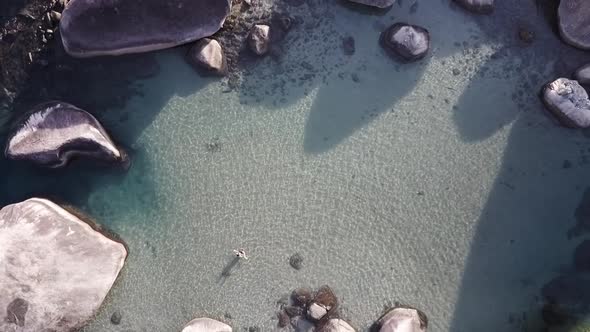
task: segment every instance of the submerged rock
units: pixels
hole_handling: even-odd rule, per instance
[[[250,32],[248,43],[250,48],[252,52],[258,55],[262,55],[266,54],[269,50],[270,46],[270,26],[262,24],[258,24],[253,26]]]
[[[6,158],[29,161],[41,166],[56,168],[65,166],[72,157],[79,156],[86,156],[108,162],[120,162],[127,161],[125,153],[117,148],[99,122],[90,114],[70,104],[55,101],[42,104],[35,107],[9,138],[5,151]]]
[[[124,245],[107,237],[76,216],[50,201],[44,199],[34,198],[23,202],[7,206],[0,210],[0,257],[2,257],[2,269],[0,269],[0,282],[2,294],[0,298],[0,308],[6,308],[6,317],[0,318],[0,331],[43,331],[66,332],[78,330],[92,318],[108,293],[124,264],[127,252]]]
[[[405,61],[415,61],[424,57],[428,52],[430,44],[429,31],[421,27],[404,23],[395,23],[381,34],[380,42],[385,49],[387,51],[395,57],[398,57]]]
[[[576,247],[574,255],[574,268],[579,272],[590,272],[590,240],[586,240]]]
[[[564,78],[560,78],[544,86],[543,94],[543,100],[546,106],[557,118],[563,126],[574,128],[585,128],[590,126],[590,101],[587,93],[581,85],[577,81]]]
[[[354,328],[349,324],[345,321],[341,319],[330,319],[320,330],[320,332],[355,332]]]
[[[202,73],[205,74],[210,74],[223,76],[223,75],[227,74],[227,67],[226,58],[220,43],[213,39],[203,38],[194,45],[190,50],[188,55],[190,63]]]
[[[574,74],[574,79],[578,81],[581,84],[586,85],[590,85],[590,64],[587,64],[577,69]]]
[[[303,257],[298,253],[294,253],[289,259],[289,263],[294,269],[299,270],[302,268],[303,264]]]
[[[491,14],[494,10],[494,0],[453,0],[465,9],[471,12],[479,14]]]
[[[397,0],[349,0],[349,1],[362,4],[365,5],[380,8],[385,8],[390,7],[394,4],[395,4]]]
[[[425,332],[427,329],[428,322],[425,314],[417,309],[402,307],[398,307],[391,310],[387,313],[379,320],[380,332]]]
[[[231,1],[225,0],[170,0],[166,1],[156,0],[131,1],[121,0],[71,0],[62,14],[60,22],[60,32],[65,49],[70,55],[78,57],[86,57],[102,55],[117,55],[129,53],[136,53],[168,48],[194,41],[212,35],[221,28],[230,10]]]
[[[553,325],[558,324],[575,323],[587,320],[590,314],[590,274],[586,273],[574,273],[576,274],[562,275],[557,277],[542,287],[542,294],[547,304],[545,306],[543,310],[543,318],[549,324]]]
[[[590,15],[590,1],[584,0],[561,0],[559,6],[558,11],[559,31],[562,38],[565,42],[575,47],[586,50],[590,49],[590,25],[588,22]]]
[[[183,328],[182,332],[232,332],[232,328],[228,325],[219,321],[208,318],[198,318],[191,321]]]

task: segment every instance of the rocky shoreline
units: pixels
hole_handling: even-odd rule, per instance
[[[176,47],[186,54],[187,61],[203,75],[226,76],[230,88],[238,88],[242,70],[263,57],[281,57],[281,43],[300,20],[288,10],[287,4],[249,0],[213,3],[206,0],[187,3],[180,0],[165,3],[177,5],[163,8],[155,2],[145,7],[130,2],[128,7],[118,7],[107,1],[102,8],[90,6],[85,0],[31,1],[6,20],[0,30],[0,66],[2,73],[0,84],[0,129],[11,123],[18,123],[7,139],[5,153],[6,159],[26,161],[42,167],[65,168],[73,156],[129,166],[125,151],[119,148],[100,123],[87,109],[100,110],[124,105],[126,99],[135,92],[131,80],[154,76],[160,70],[152,55],[125,55],[121,57],[101,59],[75,59],[71,57],[117,56]],[[78,329],[88,322],[98,309],[121,271],[127,255],[125,245],[104,236],[80,217],[45,199],[34,198],[0,209],[0,243],[0,253],[9,258],[6,271],[0,275],[0,283],[7,285],[11,296],[0,298],[0,307],[6,307],[7,315],[0,323],[2,329],[47,330],[59,332]],[[329,286],[314,290],[304,288],[296,290],[277,314],[279,328],[323,332],[352,332],[356,329],[339,315],[339,300]],[[582,319],[590,307],[585,299],[579,299],[575,285],[585,284],[589,279],[587,243],[575,250],[576,273],[558,276],[542,288],[546,303],[543,313],[548,325],[572,324]],[[541,97],[551,115],[563,126],[576,129],[590,128],[590,98],[583,85],[590,82],[587,64],[573,73],[574,79],[558,78],[543,87]],[[428,57],[432,41],[428,28],[397,21],[374,38],[398,64],[408,64]],[[560,33],[566,43],[582,49],[589,49],[584,20],[590,17],[590,6],[575,0],[563,0],[558,10]],[[428,327],[428,319],[422,311],[413,307],[397,305],[386,312],[372,327],[378,332],[425,332]],[[162,20],[153,12],[160,9],[168,15],[167,20],[183,18],[174,31],[144,31],[127,18],[137,13],[139,22]],[[228,324],[208,318],[197,318],[187,323],[182,332],[233,331]],[[463,8],[474,13],[493,15],[494,1],[455,1]],[[361,5],[383,9],[393,5],[395,1],[373,0],[350,0]],[[56,283],[37,285],[23,271],[40,268],[37,273]],[[85,94],[74,88],[82,80],[93,80],[100,90]],[[343,40],[342,47],[346,55],[355,54],[355,40],[351,37]],[[118,90],[100,102],[84,99],[91,94],[102,96],[105,90]],[[84,290],[73,295],[68,277],[80,273],[77,288]],[[302,268],[302,257],[295,257],[289,262],[296,271]],[[519,38],[528,43],[532,42],[533,35],[519,30]],[[96,24],[109,27],[107,38],[100,34]],[[52,269],[53,264],[66,258],[65,269]],[[113,315],[111,321],[117,326],[121,321],[121,315]],[[63,303],[76,303],[76,309],[55,305]],[[109,87],[102,87],[100,77],[108,77]],[[183,14],[192,8],[184,5],[196,5],[190,18]],[[117,79],[108,76],[120,70],[124,73]],[[25,114],[23,121],[14,121]],[[41,254],[48,249],[49,256]]]

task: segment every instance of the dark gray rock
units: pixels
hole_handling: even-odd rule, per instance
[[[465,9],[471,12],[479,14],[491,14],[494,10],[494,0],[453,0]]]
[[[380,42],[383,48],[392,56],[408,62],[418,60],[426,56],[430,46],[430,39],[428,30],[421,27],[404,23],[395,23],[381,34]]]
[[[292,294],[291,293],[291,298],[295,305],[301,306],[302,307],[307,305],[307,304],[313,300],[312,290],[308,288],[299,288],[295,290],[294,290]]]
[[[395,4],[397,0],[349,0],[349,1],[362,4],[365,5],[380,8],[385,8],[390,7],[394,4]]]
[[[72,157],[83,156],[109,162],[127,162],[126,154],[121,150],[117,148],[99,122],[90,114],[70,104],[56,101],[38,105],[31,111],[25,119],[10,136],[5,151],[6,157],[13,160],[25,160],[41,166],[56,168],[65,166]]]
[[[119,325],[121,323],[122,317],[121,313],[119,311],[115,311],[111,316],[110,320],[112,324],[117,325]]]
[[[302,268],[303,264],[303,257],[298,253],[294,253],[289,259],[289,263],[294,269],[299,270]]]
[[[580,84],[585,85],[590,85],[590,64],[587,64],[577,69],[574,74],[574,79],[578,81]]]
[[[564,126],[574,128],[586,128],[590,126],[590,101],[585,90],[577,81],[564,78],[560,78],[544,86],[543,93],[543,101],[548,108]]]
[[[219,321],[213,319],[207,318],[198,318],[191,321],[183,328],[182,332],[232,332],[232,328],[228,325]]]
[[[586,240],[576,247],[574,254],[574,268],[579,272],[590,272],[590,240]]]
[[[129,53],[136,53],[168,48],[187,43],[212,35],[221,28],[230,10],[231,1],[225,0],[145,0],[139,1],[117,0],[71,0],[62,14],[60,25],[61,36],[65,49],[70,55],[78,57],[86,57],[102,55],[117,55]]]
[[[49,331],[62,332],[77,331],[93,317],[115,281],[125,261],[127,253],[124,245],[110,239],[76,216],[48,200],[35,198],[5,207],[0,210],[0,257],[2,257],[2,268],[0,274],[1,295],[0,300],[0,316],[0,331]]]
[[[200,73],[207,75],[215,75],[222,76],[227,74],[227,64],[225,55],[221,46],[217,41],[213,39],[203,38],[196,43],[190,50],[188,55],[189,61]]]
[[[270,26],[262,24],[258,24],[253,26],[250,32],[248,42],[251,51],[256,54],[261,56],[265,54],[269,51],[270,47]]]
[[[586,50],[590,50],[590,1],[584,0],[561,0],[559,6],[558,11],[559,31],[562,38],[565,42],[575,47]]]
[[[586,273],[573,273],[575,274],[560,275],[543,286],[542,290],[542,294],[546,303],[543,309],[543,318],[548,324],[555,325],[574,323],[585,321],[586,323],[590,314],[590,274]]]
[[[395,307],[380,318],[379,323],[380,328],[379,332],[425,332],[427,329],[428,321],[425,314],[419,310],[407,307]]]

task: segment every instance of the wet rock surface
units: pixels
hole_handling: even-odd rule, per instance
[[[84,57],[103,55],[115,55],[144,52],[172,47],[210,36],[220,29],[230,11],[231,2],[224,0],[197,0],[193,1],[181,0],[162,1],[154,0],[139,1],[105,0],[72,0],[62,14],[60,25],[62,40],[66,51],[73,56]]]
[[[228,325],[219,321],[213,319],[207,318],[198,318],[191,321],[183,328],[182,332],[232,332],[232,328]]]
[[[543,101],[552,114],[559,120],[562,125],[573,128],[586,128],[590,126],[590,101],[585,90],[577,81],[564,78],[560,78],[544,86],[543,92]]]
[[[5,154],[7,158],[14,160],[24,160],[40,166],[55,168],[63,167],[74,157],[84,156],[107,162],[127,162],[125,152],[117,148],[99,122],[90,114],[70,104],[62,102],[49,102],[36,106],[10,136],[6,145]]]
[[[430,37],[427,30],[419,26],[402,23],[395,23],[381,34],[380,42],[382,46],[386,51],[395,58],[408,62],[415,61],[425,57],[430,47]]]
[[[2,296],[0,296],[0,308],[6,308],[5,315],[0,321],[0,331],[44,331],[67,332],[81,328],[94,315],[109,291],[123,266],[127,253],[124,245],[107,237],[100,232],[96,225],[92,226],[49,200],[34,198],[23,202],[7,206],[0,210],[0,257],[3,257],[3,268],[0,272],[0,283],[2,287]]]
[[[558,10],[559,31],[562,38],[565,42],[575,47],[586,50],[590,49],[590,25],[588,21],[590,17],[590,2],[583,0],[562,0],[559,5]]]
[[[225,55],[219,42],[213,39],[203,38],[196,43],[190,50],[188,56],[189,61],[201,74],[208,75],[215,75],[222,76],[227,74],[227,64]]]
[[[397,307],[392,309],[383,316],[380,319],[378,323],[379,328],[379,332],[424,332],[427,330],[428,322],[426,315],[422,312],[414,308],[406,307]]]
[[[494,0],[454,0],[454,2],[458,4],[465,9],[471,12],[479,14],[491,14],[494,10]]]

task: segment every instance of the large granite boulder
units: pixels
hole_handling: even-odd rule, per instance
[[[586,50],[590,50],[590,1],[584,0],[561,0],[559,6],[558,11],[559,31],[562,38],[565,42],[575,47]]]
[[[542,99],[546,106],[564,126],[574,128],[586,128],[590,126],[590,101],[586,91],[577,81],[564,78],[560,78],[544,86]]]
[[[56,168],[65,166],[72,157],[79,156],[86,156],[108,162],[127,162],[126,153],[117,148],[99,122],[90,114],[68,103],[56,101],[41,104],[33,108],[26,118],[9,137],[5,152],[7,158],[15,160],[25,160],[41,166]]]
[[[428,321],[426,315],[422,312],[416,309],[407,307],[398,307],[391,310],[380,319],[378,324],[380,328],[379,332],[425,332],[427,329]]]
[[[0,281],[1,288],[0,305],[0,331],[13,332],[34,332],[41,331],[64,332],[76,331],[86,324],[94,315],[109,291],[123,266],[128,252],[124,245],[107,237],[97,230],[97,226],[92,226],[49,200],[34,198],[23,202],[4,207],[0,211]]]
[[[86,57],[102,55],[117,55],[129,53],[136,53],[168,48],[194,41],[212,35],[220,29],[230,11],[231,0],[144,0],[140,1],[120,0],[71,0],[62,14],[60,25],[60,30],[63,43],[66,50],[70,55],[78,57]]]
[[[491,14],[494,10],[494,0],[453,0],[458,4],[465,9],[471,12],[479,14]]]
[[[203,38],[196,43],[190,50],[188,56],[189,62],[201,73],[205,75],[217,75],[222,76],[227,73],[227,64],[225,55],[219,42],[213,39]]]
[[[397,0],[349,0],[349,1],[362,4],[365,5],[380,8],[386,8],[390,7],[394,4],[395,4]]]
[[[395,23],[383,32],[381,35],[380,41],[383,48],[392,56],[407,62],[416,61],[426,56],[430,46],[430,38],[428,30],[421,27],[404,23]]]
[[[183,328],[182,332],[232,332],[232,328],[228,325],[219,321],[208,318],[198,318],[191,321]]]

